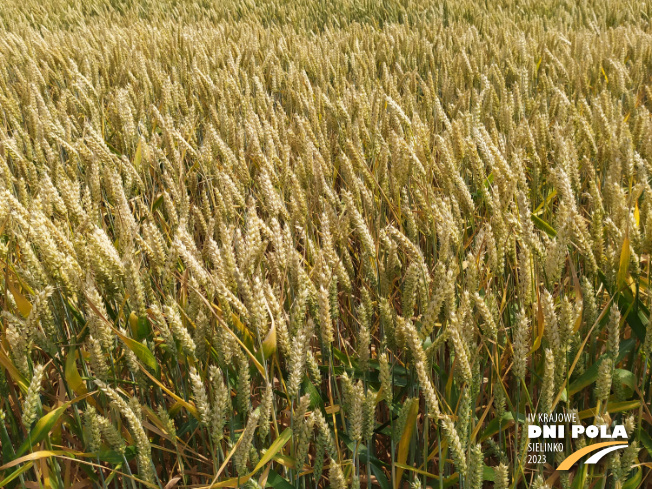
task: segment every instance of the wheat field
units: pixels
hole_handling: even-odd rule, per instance
[[[7,0],[0,8],[0,488],[189,488],[232,487],[292,489],[515,488],[629,489],[652,486],[650,259],[652,243],[652,4],[627,0],[469,0],[434,2],[423,0],[224,0]],[[627,446],[593,465],[580,461],[569,472],[555,469],[566,456],[601,439],[564,437],[561,449],[532,458],[527,430],[535,413],[571,416],[609,432],[624,425]]]

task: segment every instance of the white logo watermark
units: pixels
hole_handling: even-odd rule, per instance
[[[594,443],[572,453],[558,466],[556,470],[567,470],[583,456],[596,450],[600,450],[584,462],[590,464],[595,464],[605,455],[615,450],[627,447],[628,436],[624,425],[618,424],[611,428],[605,424],[584,426],[580,421],[576,413],[542,413],[536,414],[531,412],[528,416],[528,440],[534,440],[541,439],[550,441],[536,442],[532,441],[528,443],[528,463],[546,463],[546,453],[564,451],[567,435],[572,439],[577,439],[581,436],[591,439],[599,438],[612,441]]]

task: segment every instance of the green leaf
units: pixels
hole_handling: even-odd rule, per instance
[[[582,489],[585,485],[586,478],[587,472],[587,467],[584,463],[580,462],[580,467],[578,468],[571,485],[571,489]]]
[[[5,487],[14,480],[33,466],[33,462],[29,462],[21,466],[0,482],[0,487]]]
[[[594,383],[597,379],[599,366],[603,359],[604,358],[600,358],[588,368],[585,371],[581,376],[571,383],[568,389],[570,396],[578,392],[584,388]]]
[[[549,224],[545,221],[539,217],[531,213],[531,218],[535,226],[547,234],[553,239],[557,234],[556,230]]]
[[[0,441],[2,445],[2,462],[3,464],[7,463],[15,458],[15,453],[11,441],[8,436],[5,426],[0,426]]]
[[[604,357],[600,357],[591,366],[587,368],[583,374],[572,382],[568,388],[569,395],[573,395],[588,386],[596,382],[598,377],[599,366]],[[632,349],[636,344],[629,339],[621,342],[619,352],[618,358],[616,363],[620,362]]]
[[[642,429],[638,430],[637,431],[637,438],[645,448],[647,451],[650,457],[652,457],[652,439],[648,433]]]
[[[30,448],[35,446],[47,437],[52,429],[63,413],[71,403],[69,400],[67,403],[51,411],[47,414],[39,419],[31,430],[30,434],[20,447],[16,454],[19,457],[26,453]]]
[[[346,354],[334,347],[332,349],[334,357],[341,362],[346,365],[350,365],[350,360]]]
[[[129,317],[129,322],[132,334],[135,339],[139,342],[148,337],[151,332],[151,328],[148,320],[146,316],[139,317],[132,311]]]
[[[294,489],[294,486],[290,484],[287,480],[274,471],[270,471],[269,475],[267,480],[266,487],[272,487],[276,489]]]
[[[512,412],[505,412],[502,418],[502,422],[499,426],[499,420],[495,418],[488,422],[484,431],[480,436],[479,441],[483,441],[492,436],[496,434],[502,429],[504,431],[514,420]],[[519,422],[524,423],[525,421],[525,417],[523,413],[519,413],[517,417]]]
[[[163,194],[161,194],[154,202],[152,205],[152,212],[154,212],[157,208],[161,206],[163,202]]]
[[[645,337],[648,321],[649,323],[649,312],[643,303],[638,299],[634,305],[635,298],[632,293],[628,288],[623,288],[622,293],[617,296],[618,306],[622,315],[626,317],[626,321],[632,329],[641,342],[645,342]]]
[[[568,392],[566,388],[564,388],[561,394],[560,399],[561,401],[565,403],[568,402]]]
[[[620,382],[628,387],[633,391],[635,390],[637,381],[636,377],[631,371],[623,369],[615,369],[614,374],[614,380],[618,379]]]
[[[622,489],[634,489],[639,488],[642,481],[642,470],[640,466],[637,469],[635,474],[623,484]]]
[[[372,463],[371,466],[371,470],[373,474],[376,478],[378,485],[383,489],[391,489],[390,483],[382,469],[381,469]]]
[[[428,479],[432,479],[436,481],[440,481],[440,476],[424,471],[408,465],[396,463],[396,467],[413,472],[416,474],[425,475]],[[459,475],[457,471],[451,475],[443,480],[443,484],[443,488],[446,489],[450,487],[459,487]],[[436,483],[431,486],[434,487],[442,487]]]
[[[141,343],[121,333],[121,332],[114,328],[116,333],[125,344],[136,356],[143,364],[159,376],[160,372],[160,369],[155,357],[147,347]]]
[[[136,447],[131,445],[126,447],[124,457],[124,459],[122,454],[116,451],[112,450],[101,450],[97,455],[100,460],[111,464],[116,465],[123,463],[125,458],[129,461],[133,459],[136,455]]]
[[[379,468],[386,468],[391,469],[391,465],[387,463],[382,461],[375,456],[370,454],[368,459],[370,464]],[[344,433],[340,433],[340,438],[346,445],[351,452],[355,452],[356,448],[356,442],[351,439]],[[367,462],[367,446],[360,444],[358,447],[358,458],[365,463]]]
[[[302,390],[310,396],[310,402],[309,409],[313,410],[318,407],[323,407],[324,403],[319,392],[312,383],[307,376],[305,376],[302,383]]]
[[[602,270],[598,270],[598,276],[604,287],[610,295],[613,295],[613,291],[612,291],[607,279],[606,276]]]

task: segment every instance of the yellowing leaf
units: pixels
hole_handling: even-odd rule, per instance
[[[271,464],[269,464],[263,473],[260,477],[258,481],[258,486],[261,487],[266,487],[269,474],[271,468]]]
[[[639,203],[635,202],[634,216],[635,220],[635,224],[638,229],[640,226],[640,213],[639,209],[638,204]]]
[[[582,313],[584,310],[583,305],[584,301],[582,300],[583,296],[582,295],[581,288],[575,267],[572,260],[569,261],[572,274],[574,288],[575,290],[576,298],[580,300],[581,308],[573,327],[573,331],[578,331],[581,326],[583,317]]]
[[[165,386],[164,384],[154,377],[151,373],[141,366],[140,367],[142,372],[168,395],[177,401],[178,404],[182,406],[194,417],[198,420],[200,419],[199,414],[195,406],[189,403],[177,395],[172,391]],[[176,404],[169,410],[171,411],[175,409],[174,413],[176,413]]]
[[[530,354],[534,353],[540,346],[544,334],[545,328],[543,310],[539,299],[538,301],[537,318],[537,335],[535,339],[534,343],[530,352]]]
[[[210,307],[213,314],[218,320],[219,324],[224,328],[226,332],[232,335],[235,340],[243,349],[259,372],[264,376],[265,372],[264,368],[252,352],[253,346],[253,337],[247,328],[243,325],[235,314],[232,314],[233,321],[237,328],[243,333],[245,342],[240,339],[237,334],[231,330],[220,315],[215,311],[222,311],[216,305],[212,304],[212,305],[202,297],[206,304]]]
[[[138,317],[133,310],[130,314],[129,318],[129,322],[132,332],[133,332],[137,331],[138,327]]]
[[[28,317],[32,307],[31,303],[24,297],[17,287],[11,280],[7,280],[6,283],[14,298],[19,311],[24,318]]]
[[[254,343],[253,336],[251,332],[242,322],[238,316],[234,313],[232,313],[231,316],[233,323],[243,336],[243,344],[250,350],[254,350]]]
[[[136,151],[134,158],[133,165],[139,171],[142,158],[142,141],[141,139],[138,143]]]
[[[399,443],[397,455],[396,474],[396,478],[394,482],[394,488],[398,488],[404,471],[405,470],[398,465],[405,465],[409,451],[412,436],[415,426],[418,413],[419,403],[413,401],[410,407],[407,417],[404,431]]]
[[[583,306],[581,310],[580,308],[580,313],[577,318],[574,325],[573,330],[575,332],[579,331],[580,328],[582,323],[582,316]]]
[[[633,401],[615,402],[609,402],[607,406],[607,411],[610,413],[614,413],[618,412],[629,411],[637,409],[641,406],[641,402],[638,400],[631,400]],[[584,419],[596,416],[598,413],[597,408],[589,408],[578,413],[579,419]]]
[[[180,403],[177,401],[169,408],[168,412],[170,416],[174,417],[184,406]]]
[[[624,284],[627,277],[629,267],[630,257],[630,243],[627,234],[624,239],[622,247],[620,256],[619,267],[617,275],[617,291],[621,290]]]
[[[277,348],[277,338],[275,325],[273,322],[272,325],[264,340],[262,344],[262,349],[264,357],[268,358],[273,355]]]
[[[65,362],[64,375],[68,384],[77,395],[82,395],[87,393],[87,389],[85,384],[78,371],[76,364],[76,357],[77,351],[73,346],[70,350]]]
[[[0,363],[8,372],[10,376],[18,385],[23,394],[26,394],[28,390],[28,383],[24,377],[17,369],[13,364],[7,355],[0,349]]]
[[[286,428],[265,452],[251,474],[250,475],[252,476],[260,470],[267,463],[285,446],[292,436],[292,432],[291,428]]]
[[[67,455],[71,452],[63,451],[53,451],[43,450],[41,451],[37,451],[11,461],[7,463],[0,467],[0,471],[3,471],[7,469],[28,461],[38,460],[40,459],[54,457],[60,455]]]

